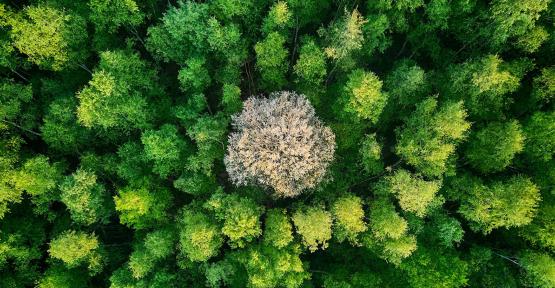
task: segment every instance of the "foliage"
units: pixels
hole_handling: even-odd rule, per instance
[[[74,222],[84,225],[90,225],[96,222],[107,222],[109,217],[112,212],[109,202],[109,198],[104,185],[97,182],[98,179],[95,173],[87,170],[79,169],[71,175],[66,177],[60,185],[61,196],[61,200],[68,208]]]
[[[328,242],[331,238],[332,234],[332,215],[327,211],[318,207],[310,207],[296,211],[292,216],[292,220],[295,226],[297,232],[302,238],[303,244],[307,247],[310,252],[314,252],[319,249],[325,250],[328,246]]]
[[[119,213],[120,221],[121,223],[137,229],[149,228],[155,225],[166,221],[166,211],[171,202],[171,195],[168,190],[161,188],[154,191],[150,191],[145,187],[135,189],[131,187],[126,187],[118,191],[118,195],[114,196],[115,210]]]
[[[241,248],[245,246],[256,238],[261,235],[260,221],[259,218],[263,211],[263,208],[259,206],[255,202],[248,198],[240,197],[236,195],[226,195],[218,191],[204,204],[205,208],[214,212],[216,219],[223,222],[221,232],[229,238],[228,244],[233,248]]]
[[[334,219],[334,232],[338,242],[342,242],[346,240],[356,245],[358,243],[357,238],[358,234],[366,231],[367,227],[364,221],[364,211],[362,205],[362,201],[359,197],[352,195],[346,195],[336,200],[331,209]]]
[[[376,123],[386,103],[388,97],[387,94],[381,91],[382,83],[373,72],[365,72],[365,71],[359,69],[350,73],[348,77],[349,79],[344,88],[344,94],[342,95],[344,104],[344,111],[353,114],[360,119]]]
[[[382,146],[378,142],[376,138],[376,134],[370,134],[365,136],[360,149],[361,161],[363,167],[366,172],[372,175],[376,175],[384,170],[384,166],[383,162],[381,158],[382,150]]]
[[[109,287],[113,288],[220,287],[323,287],[327,288],[414,287],[554,287],[555,219],[555,1],[547,0],[387,0],[356,1],[306,0],[257,1],[253,0],[87,0],[11,0],[0,3],[0,287]]]
[[[85,264],[92,274],[100,272],[103,264],[100,244],[97,238],[94,234],[89,234],[72,230],[69,230],[64,232],[50,242],[48,252],[52,258],[60,260],[69,268],[73,268]]]
[[[85,60],[88,54],[86,47],[87,39],[86,21],[78,15],[69,13],[47,5],[39,5],[37,6],[28,6],[16,17],[11,19],[9,23],[12,27],[11,36],[13,40],[13,45],[22,53],[28,56],[29,61],[44,69],[56,71],[59,71],[67,67],[73,67]]]
[[[226,164],[226,168],[233,182],[238,185],[257,184],[274,188],[274,194],[279,197],[295,197],[306,189],[314,188],[325,176],[327,166],[333,159],[333,154],[335,147],[335,137],[329,128],[325,127],[315,115],[315,112],[304,96],[289,92],[278,92],[273,94],[270,99],[263,99],[251,98],[246,101],[242,113],[234,118],[232,124],[236,131],[230,135],[227,155],[224,160]],[[265,123],[264,127],[258,126],[259,122]]]
[[[530,179],[522,176],[515,176],[505,181],[496,181],[488,185],[483,184],[479,179],[470,180],[462,190],[466,192],[459,211],[463,215],[470,221],[473,229],[480,230],[486,234],[499,227],[510,227],[526,225],[530,223],[536,211],[538,203],[540,200],[539,190],[535,184],[530,181]]]
[[[450,102],[438,107],[437,101],[431,97],[416,105],[416,110],[405,121],[405,126],[401,129],[397,130],[398,142],[396,147],[396,151],[400,157],[412,165],[423,174],[427,176],[439,176],[446,171],[446,162],[450,156],[454,153],[457,142],[465,137],[465,132],[470,128],[470,124],[465,120],[466,113],[462,106],[462,102]]]
[[[268,211],[267,210],[265,222],[264,237],[264,243],[267,245],[271,245],[277,248],[282,248],[288,245],[293,239],[293,235],[292,226],[286,211],[277,209],[273,209]]]
[[[285,75],[287,68],[287,62],[288,51],[283,47],[286,39],[279,32],[272,32],[262,41],[257,43],[255,46],[256,58],[257,59],[256,64],[261,73],[262,84],[267,87],[271,87],[274,89],[279,89],[284,86],[285,82],[286,82]]]
[[[224,240],[219,226],[214,219],[204,212],[197,210],[192,207],[184,207],[190,209],[183,209],[179,218],[180,225],[179,240],[180,250],[189,260],[200,262],[205,261],[218,254]]]
[[[470,165],[484,173],[488,173],[501,171],[511,164],[511,162],[515,155],[523,150],[525,141],[520,124],[514,121],[501,123],[495,122],[491,123],[471,136],[469,140],[469,144],[466,152]]]
[[[77,112],[79,122],[86,127],[91,128],[96,127],[106,129],[117,128],[124,129],[147,127],[150,120],[150,113],[147,101],[148,97],[160,92],[155,85],[150,84],[156,80],[155,74],[144,61],[140,59],[137,53],[128,51],[107,51],[100,54],[101,60],[88,85],[76,95],[79,100]]]

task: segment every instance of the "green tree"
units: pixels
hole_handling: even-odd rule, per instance
[[[449,77],[448,81],[444,82],[446,92],[449,97],[456,100],[462,99],[472,119],[482,119],[486,120],[497,119],[502,119],[505,112],[512,100],[508,94],[516,91],[520,85],[520,79],[523,73],[515,73],[520,71],[514,70],[514,66],[523,65],[519,62],[509,63],[503,61],[499,56],[493,55],[489,55],[482,58],[470,61],[464,63],[450,68],[448,73]]]
[[[386,104],[389,95],[382,91],[382,82],[374,73],[365,71],[360,69],[357,69],[349,74],[347,82],[345,86],[340,100],[343,105],[343,110],[348,113],[354,115],[357,119],[366,120],[374,124],[378,121],[382,111]]]
[[[359,153],[361,157],[360,161],[363,167],[366,172],[372,175],[376,175],[380,173],[384,170],[384,164],[381,158],[382,150],[382,146],[376,139],[376,133],[372,134],[366,135],[362,142],[362,144]]]
[[[279,89],[286,84],[286,80],[285,75],[288,68],[288,61],[287,63],[288,52],[284,46],[286,38],[277,32],[272,32],[263,40],[257,43],[254,48],[256,53],[256,65],[261,74],[262,82],[264,86],[273,90]]]
[[[555,67],[554,66],[550,67],[541,69],[541,74],[534,78],[533,87],[533,91],[531,94],[532,98],[541,105],[544,104],[549,104],[555,96]]]
[[[49,164],[49,158],[42,155],[37,156],[27,160],[13,178],[13,185],[15,189],[26,192],[31,196],[31,200],[35,206],[35,213],[44,214],[48,212],[50,204],[54,201],[58,200],[58,196],[56,192],[57,185],[62,177],[61,173],[62,173],[59,163]]]
[[[120,221],[121,223],[136,229],[142,229],[149,228],[168,221],[168,217],[166,210],[170,207],[172,200],[172,195],[168,190],[162,187],[157,188],[153,191],[145,187],[138,188],[126,187],[119,190],[118,195],[114,196],[115,209],[119,214]]]
[[[334,235],[340,243],[346,240],[348,240],[351,244],[358,245],[358,235],[366,231],[367,230],[367,226],[364,220],[365,217],[363,207],[362,199],[353,195],[346,195],[337,199],[332,205],[331,210],[334,220]]]
[[[466,156],[471,166],[483,173],[488,173],[501,171],[510,165],[515,155],[523,150],[525,140],[521,126],[516,120],[504,122],[494,122],[490,123],[481,129],[472,134],[469,139],[466,151]]]
[[[182,139],[178,133],[178,129],[176,126],[169,124],[165,124],[158,130],[148,130],[142,133],[141,140],[144,146],[146,158],[154,163],[153,171],[157,173],[162,177],[165,178],[174,174],[182,166],[183,156],[187,149],[187,143]]]
[[[76,95],[79,100],[77,111],[78,122],[88,128],[96,128],[109,129],[116,128],[124,131],[136,128],[143,128],[148,127],[153,115],[148,103],[149,98],[161,93],[160,89],[156,83],[157,78],[154,71],[141,59],[137,53],[129,51],[108,51],[100,53],[100,62],[87,86]]]
[[[517,227],[529,224],[535,215],[540,197],[539,190],[535,184],[528,178],[523,176],[515,176],[505,181],[496,181],[486,185],[478,179],[471,180],[461,191],[463,199],[459,211],[463,216],[471,222],[471,228],[481,231],[485,234],[489,233],[494,229],[502,227]]]
[[[180,225],[179,240],[179,249],[183,255],[192,261],[197,262],[203,262],[219,254],[219,248],[223,245],[224,241],[220,226],[217,224],[216,220],[205,213],[193,207],[184,207],[178,219]]]
[[[369,227],[369,231],[362,236],[362,244],[366,247],[378,254],[378,256],[388,262],[398,265],[404,259],[410,256],[416,250],[416,238],[412,235],[408,235],[408,222],[395,211],[395,207],[388,198],[380,197],[370,203]]]
[[[87,36],[86,23],[84,19],[76,14],[71,14],[66,11],[61,10],[45,5],[40,5],[36,6],[28,6],[16,17],[11,18],[11,22],[12,30],[10,34],[13,41],[13,45],[22,53],[28,56],[29,61],[37,65],[43,69],[58,71],[67,68],[72,68],[84,61],[88,55],[87,46]]]
[[[335,62],[335,67],[330,71],[330,75],[334,71],[336,67],[340,67],[345,70],[353,67],[355,63],[354,58],[355,53],[362,49],[364,41],[363,26],[367,22],[357,9],[356,9],[351,12],[345,11],[345,15],[336,21],[331,23],[327,29],[318,31],[323,37],[326,44],[325,52],[326,56]]]
[[[156,230],[147,234],[142,241],[136,244],[133,251],[130,256],[129,263],[130,270],[132,271],[133,277],[138,279],[143,278],[150,272],[165,258],[173,254],[174,250],[176,237],[172,230],[168,228]]]
[[[153,56],[158,59],[166,62],[173,61],[179,64],[183,64],[194,55],[203,55],[204,50],[208,47],[206,36],[207,34],[208,4],[190,1],[182,2],[180,0],[178,7],[170,6],[161,19],[161,22],[157,25],[149,27],[148,32],[148,37],[146,41],[146,46]]]
[[[324,81],[327,74],[326,61],[325,55],[322,49],[316,44],[314,40],[309,40],[301,46],[299,53],[299,58],[293,68],[295,76],[295,82],[299,89],[299,91],[308,96],[312,104],[316,106],[320,104],[319,98],[316,97],[321,93],[322,93]]]
[[[271,245],[277,248],[282,248],[287,246],[293,239],[293,235],[292,226],[286,211],[287,210],[274,208],[275,209],[268,210],[266,214],[264,234],[264,243],[267,245]]]
[[[463,287],[467,284],[468,278],[468,264],[459,258],[455,251],[446,249],[432,249],[423,247],[419,247],[412,257],[409,258],[399,266],[408,274],[408,281],[411,287],[435,287],[439,288],[452,287]]]
[[[555,259],[548,254],[529,250],[523,252],[519,257],[520,263],[525,273],[525,277],[523,281],[526,286],[533,287],[543,288],[552,287],[555,285]]]
[[[271,246],[255,245],[243,250],[234,255],[234,260],[241,264],[246,272],[247,283],[243,283],[241,287],[265,288],[276,287],[284,287],[291,288],[302,287],[304,281],[310,278],[310,274],[305,270],[307,269],[300,258],[301,250],[298,244],[282,249],[278,249]]]
[[[555,153],[555,133],[551,133],[555,128],[555,112],[535,112],[524,124],[524,133],[526,140],[524,151],[528,156],[541,161],[550,161]]]
[[[82,286],[87,286],[87,279],[78,270],[74,269],[68,269],[62,265],[53,265],[46,270],[43,277],[39,280],[36,287],[39,288],[70,288]]]
[[[435,196],[441,187],[441,181],[427,181],[416,175],[413,175],[405,170],[397,170],[394,175],[385,177],[385,179],[375,187],[375,194],[382,195],[393,194],[398,199],[400,207],[405,211],[413,213],[421,218],[426,215],[428,209],[433,202]]]
[[[531,223],[523,228],[522,235],[525,239],[538,246],[544,248],[555,251],[555,238],[552,237],[555,230],[555,205],[548,203],[547,204],[545,199],[541,204],[538,210],[536,215],[533,219]]]
[[[298,209],[292,216],[292,220],[295,225],[296,231],[301,237],[303,243],[310,252],[314,252],[320,248],[323,250],[327,248],[329,244],[328,242],[332,236],[332,215],[322,208],[314,206]]]
[[[417,105],[416,111],[411,114],[405,121],[405,127],[396,131],[397,139],[396,151],[399,156],[413,166],[424,175],[429,176],[440,176],[447,170],[446,162],[450,156],[454,153],[457,143],[465,137],[465,133],[470,127],[470,123],[465,120],[466,116],[466,112],[462,106],[462,102],[448,102],[438,107],[437,101],[430,97]]]
[[[203,58],[192,58],[186,61],[187,68],[182,68],[179,72],[178,79],[181,85],[182,90],[186,91],[195,92],[201,92],[207,88],[211,84],[211,79],[208,71],[205,67],[207,61]]]
[[[224,111],[228,114],[234,114],[239,112],[242,110],[241,89],[237,86],[230,84],[223,84],[222,92],[221,105]]]
[[[107,31],[111,33],[116,32],[117,29],[121,27],[128,27],[130,28],[135,27],[142,23],[144,15],[140,10],[138,4],[133,0],[91,0],[89,6],[91,11],[90,16],[90,20],[94,23],[98,30]]]
[[[48,144],[49,148],[62,152],[69,153],[73,153],[76,151],[80,151],[90,137],[87,130],[78,124],[75,112],[77,105],[77,99],[72,95],[68,97],[60,97],[53,100],[48,106],[48,110],[43,118],[43,123],[40,129],[42,139]]]
[[[262,232],[261,228],[260,217],[264,210],[263,207],[257,205],[253,200],[233,194],[224,194],[220,188],[204,205],[205,208],[214,212],[216,219],[223,222],[221,232],[229,238],[228,243],[232,248],[243,248],[250,242],[259,237]]]
[[[81,231],[67,230],[59,235],[50,242],[48,251],[51,257],[62,261],[68,269],[86,265],[91,274],[96,274],[102,270],[104,263],[103,264],[102,248],[100,243],[94,234],[88,234]]]
[[[262,31],[266,34],[268,34],[275,31],[280,32],[285,32],[286,29],[292,27],[292,14],[288,7],[287,2],[279,1],[271,5],[268,15],[264,18],[262,26]]]
[[[84,169],[79,169],[70,176],[66,176],[59,186],[61,193],[61,201],[65,204],[69,211],[73,220],[77,223],[85,225],[90,225],[96,222],[104,223],[108,222],[108,219],[112,212],[111,210],[109,197],[103,184],[97,182],[97,177],[95,173]]]

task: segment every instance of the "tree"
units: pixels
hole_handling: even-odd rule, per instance
[[[221,106],[222,106],[224,111],[228,114],[234,114],[240,112],[242,109],[243,104],[241,98],[241,89],[237,86],[230,84],[224,84],[222,90]]]
[[[50,242],[48,251],[51,257],[62,261],[67,268],[73,268],[85,265],[93,275],[101,271],[103,267],[103,261],[101,249],[101,245],[95,235],[86,233],[81,231],[67,230],[59,235]]]
[[[465,286],[468,280],[468,264],[459,258],[455,251],[446,249],[431,249],[423,247],[419,247],[412,257],[409,258],[399,266],[408,274],[408,281],[411,287],[454,287],[461,287]],[[423,274],[422,271],[428,271]]]
[[[373,124],[377,123],[380,115],[387,102],[388,95],[381,91],[382,87],[382,81],[373,73],[357,69],[349,74],[348,81],[345,86],[340,100],[343,105],[343,109],[345,112],[355,116],[358,120],[367,120]]]
[[[322,92],[325,78],[327,74],[326,65],[326,59],[323,50],[316,44],[314,40],[309,40],[301,46],[299,53],[299,58],[293,68],[294,73],[296,77],[295,82],[299,88],[299,91],[308,96],[309,99],[314,106],[319,105],[321,101],[316,97]]]
[[[363,28],[364,24],[367,22],[356,8],[351,12],[346,11],[343,17],[333,23],[325,30],[319,30],[319,34],[322,34],[326,44],[325,52],[326,56],[335,62],[335,67],[330,71],[330,75],[338,66],[345,70],[354,66],[354,54],[360,50],[364,41]]]
[[[115,209],[119,214],[120,221],[121,223],[136,229],[141,229],[150,228],[165,222],[169,219],[166,210],[171,206],[172,196],[168,190],[164,188],[158,188],[153,191],[145,187],[138,188],[126,187],[119,190],[118,195],[114,196]]]
[[[48,147],[61,152],[70,153],[81,150],[84,145],[90,138],[88,131],[77,123],[77,119],[75,112],[77,105],[77,99],[72,95],[68,97],[60,97],[53,100],[48,106],[48,110],[43,118],[43,122],[44,122],[40,128],[42,138],[48,145]]]
[[[382,149],[382,145],[376,141],[376,133],[372,134],[366,135],[362,142],[362,144],[359,153],[361,157],[360,161],[363,167],[366,172],[372,175],[377,175],[384,170],[384,164],[381,159]]]
[[[285,247],[293,241],[293,235],[292,226],[286,211],[281,209],[275,208],[267,211],[266,216],[264,234],[264,243],[269,246],[273,246],[280,249]]]
[[[463,190],[465,193],[459,211],[463,216],[471,222],[471,228],[482,232],[487,235],[494,229],[502,227],[506,228],[523,226],[530,223],[536,212],[538,203],[541,200],[538,188],[529,178],[522,176],[514,176],[504,181],[496,181],[486,185],[478,179],[471,180]]]
[[[549,104],[555,96],[555,66],[550,67],[541,69],[541,74],[534,78],[533,87],[533,92],[530,94],[536,103],[537,101],[539,105],[545,104]]]
[[[504,62],[498,55],[489,55],[482,58],[470,61],[464,63],[450,68],[448,73],[449,79],[445,88],[447,95],[454,100],[463,99],[465,107],[468,109],[469,114],[472,119],[489,120],[502,119],[505,112],[512,99],[507,97],[509,93],[514,92],[519,88],[522,75],[523,69],[514,69],[519,65],[529,65],[525,62],[516,62],[510,63]]]
[[[552,287],[555,285],[555,260],[548,254],[529,250],[523,252],[519,257],[520,262],[525,273],[525,277],[523,281],[526,286],[533,287],[543,288]]]
[[[181,167],[184,155],[187,149],[187,144],[178,134],[178,130],[176,126],[169,124],[165,124],[158,130],[148,130],[142,133],[141,140],[143,144],[146,158],[154,163],[153,171],[159,174],[163,178],[173,175]]]
[[[541,204],[535,216],[530,224],[526,226],[524,226],[521,233],[524,238],[535,245],[555,252],[555,238],[551,236],[555,230],[555,205],[548,203],[544,200]]]
[[[54,193],[58,183],[62,177],[61,173],[62,173],[59,163],[50,164],[48,158],[42,155],[37,156],[27,160],[20,169],[14,176],[12,180],[14,188],[21,191],[24,191],[32,197],[31,201],[36,205],[35,212],[40,214],[44,214],[48,212],[51,202],[58,200],[58,196]]]
[[[110,200],[103,184],[97,182],[97,177],[93,171],[79,169],[70,176],[66,176],[59,186],[61,193],[61,200],[69,210],[69,211],[74,222],[84,225],[90,225],[96,222],[106,223],[111,213]]]
[[[10,22],[12,29],[10,34],[13,41],[13,45],[22,53],[28,56],[29,61],[37,65],[43,69],[57,71],[67,68],[72,68],[76,66],[86,59],[88,52],[86,48],[87,38],[86,22],[83,18],[75,14],[70,14],[64,11],[45,5],[39,5],[35,6],[28,6],[16,17],[12,18]]]
[[[490,123],[483,128],[472,134],[468,141],[469,143],[466,150],[466,156],[471,166],[483,173],[488,173],[501,171],[510,165],[515,155],[523,150],[525,140],[521,126],[516,120],[505,122],[494,122]]]
[[[159,262],[173,253],[175,244],[176,237],[171,229],[163,228],[148,233],[141,242],[137,243],[129,259],[129,266],[134,278],[140,279],[145,277],[148,273],[152,271]]]
[[[207,3],[200,3],[189,1],[184,2],[179,2],[179,7],[170,6],[164,15],[161,22],[157,25],[149,27],[148,32],[148,37],[146,41],[146,46],[153,56],[158,59],[166,62],[173,61],[179,64],[183,64],[194,55],[203,55],[203,50],[208,47],[206,36],[207,33],[208,7]]]
[[[160,89],[156,83],[155,71],[148,67],[147,63],[139,58],[137,53],[129,51],[105,51],[100,54],[100,62],[87,86],[76,95],[79,100],[77,111],[78,122],[88,128],[92,128],[129,130],[148,127],[153,115],[148,103],[149,98],[161,93]]]
[[[211,82],[211,79],[208,71],[205,67],[207,61],[203,58],[192,58],[186,61],[187,68],[182,68],[179,72],[178,79],[181,85],[182,90],[186,91],[195,92],[201,92],[209,86]]]
[[[412,107],[423,100],[427,96],[431,89],[429,81],[429,77],[423,69],[415,63],[409,60],[401,60],[396,63],[393,70],[388,74],[384,81],[384,90],[386,90],[389,96],[388,104],[395,105],[395,108],[403,108]]]
[[[504,44],[510,39],[517,39],[515,46],[527,52],[534,52],[541,44],[547,38],[545,34],[535,41],[530,41],[530,36],[539,33],[537,29],[544,29],[539,26],[535,23],[542,13],[548,9],[548,2],[536,0],[520,1],[503,1],[499,0],[492,3],[489,13],[489,21],[491,21],[492,37],[488,42],[491,42],[493,47],[498,47]]]
[[[391,176],[385,177],[383,181],[376,186],[374,194],[383,195],[393,194],[398,199],[400,207],[405,211],[413,213],[421,218],[426,215],[428,209],[433,202],[435,197],[441,186],[441,181],[427,181],[416,175],[413,175],[405,170],[398,170]]]
[[[256,65],[261,74],[262,82],[265,88],[280,89],[286,84],[285,74],[288,68],[288,61],[287,63],[288,51],[284,48],[285,40],[287,39],[277,32],[272,32],[262,41],[257,43],[254,48],[256,53]]]
[[[332,206],[331,209],[334,219],[334,235],[340,243],[347,240],[354,245],[358,245],[358,235],[366,231],[367,230],[367,226],[364,220],[365,217],[362,205],[362,199],[353,195],[346,195],[337,199]]]
[[[369,227],[369,231],[362,235],[362,244],[376,253],[381,258],[388,262],[399,265],[402,260],[410,256],[416,249],[416,238],[412,235],[408,235],[408,222],[395,211],[395,207],[388,198],[380,197],[370,203]]]
[[[292,219],[297,232],[302,238],[302,242],[310,252],[314,252],[319,249],[325,250],[328,246],[328,242],[332,236],[332,214],[321,208],[313,206],[298,210],[293,214]]]
[[[98,30],[107,31],[110,33],[114,33],[120,26],[132,28],[141,24],[145,15],[140,10],[137,4],[134,0],[93,0],[88,4],[91,10],[90,19],[94,23]]]
[[[62,265],[53,265],[46,270],[43,277],[39,280],[36,287],[39,288],[70,288],[80,286],[86,286],[86,279],[79,270],[72,269],[68,269]]]
[[[244,108],[241,114],[231,120],[235,130],[230,136],[227,154],[224,159],[225,165],[233,183],[239,185],[256,184],[273,188],[275,197],[292,197],[300,194],[303,190],[313,188],[324,178],[329,163],[333,160],[333,153],[335,149],[335,138],[330,129],[324,126],[315,115],[314,110],[304,96],[289,92],[274,92],[269,99],[249,98],[244,104]],[[258,123],[266,123],[262,128]]]
[[[267,16],[264,19],[262,26],[262,31],[267,34],[276,31],[281,32],[285,32],[286,29],[291,27],[293,23],[291,22],[292,14],[288,7],[287,2],[278,1],[272,5]]]
[[[205,213],[191,206],[192,207],[185,207],[181,212],[178,220],[181,225],[179,235],[179,249],[183,255],[192,261],[197,262],[203,262],[217,255],[221,246],[223,245],[224,239],[221,233],[221,229],[214,219]]]
[[[404,160],[415,167],[418,171],[427,176],[439,176],[446,171],[446,161],[454,152],[457,143],[465,137],[465,133],[470,127],[470,123],[465,120],[466,116],[466,112],[462,106],[462,102],[448,102],[438,107],[437,101],[431,97],[417,104],[416,110],[405,121],[405,127],[396,131],[397,137],[396,153]]]
[[[222,234],[229,238],[228,244],[233,248],[243,248],[250,242],[259,237],[262,232],[259,218],[264,211],[263,207],[259,206],[249,198],[240,197],[235,194],[224,194],[223,194],[220,188],[203,206],[207,209],[213,211],[217,220],[224,222],[221,230]]]
[[[535,112],[524,124],[524,134],[526,138],[526,143],[524,151],[527,155],[541,161],[548,161],[553,158],[553,154],[555,154],[555,134],[551,132],[555,129],[555,112]]]
[[[31,85],[23,85],[11,82],[3,81],[0,84],[0,127],[8,124],[3,121],[12,121],[16,119],[21,113],[25,104],[30,102],[33,98],[32,89]]]

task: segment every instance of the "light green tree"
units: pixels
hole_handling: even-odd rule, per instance
[[[101,249],[101,245],[97,238],[94,234],[88,234],[81,231],[67,230],[58,236],[50,242],[48,251],[51,258],[61,260],[67,268],[73,268],[81,266],[86,266],[93,275],[101,271],[104,264]]]
[[[303,244],[310,252],[314,252],[319,249],[325,250],[329,245],[328,241],[332,238],[332,225],[333,219],[331,213],[320,207],[314,206],[303,208],[293,213],[292,218],[297,233],[301,236]]]

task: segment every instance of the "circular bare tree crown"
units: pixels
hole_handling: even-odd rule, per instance
[[[306,189],[314,188],[325,176],[327,168],[334,158],[335,142],[335,137],[330,128],[324,126],[315,114],[314,108],[310,104],[304,95],[300,95],[293,92],[282,91],[272,93],[268,99],[251,97],[245,101],[242,112],[232,117],[232,124],[235,131],[230,134],[227,154],[224,159],[227,171],[234,185],[259,185],[273,188],[277,197],[292,197],[300,194]]]

